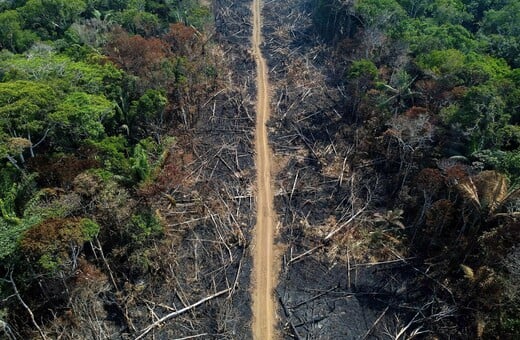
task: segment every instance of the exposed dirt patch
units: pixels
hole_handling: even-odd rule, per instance
[[[254,0],[252,5],[253,19],[253,53],[257,68],[257,104],[256,137],[255,141],[256,151],[257,183],[257,218],[254,239],[253,263],[254,267],[253,278],[254,282],[252,294],[253,298],[253,338],[258,339],[275,339],[276,306],[273,292],[276,285],[277,272],[275,264],[277,256],[274,244],[275,230],[274,196],[271,185],[272,157],[268,140],[266,123],[270,115],[270,98],[266,62],[259,47],[262,41],[261,29],[262,25],[261,14],[261,0]]]

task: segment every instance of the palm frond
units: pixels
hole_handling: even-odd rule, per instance
[[[475,281],[475,275],[473,269],[468,266],[461,264],[459,265],[464,273],[464,277],[468,279],[470,281]]]
[[[475,176],[475,185],[478,191],[481,206],[488,209],[489,213],[491,214],[498,208],[508,195],[508,182],[506,176],[495,171],[484,171]]]
[[[477,188],[471,178],[468,178],[463,181],[459,182],[457,185],[457,187],[465,199],[472,204],[479,210],[481,209],[481,205],[479,197],[479,193]]]
[[[505,197],[497,208],[497,211],[500,211],[506,204],[511,203],[516,200],[520,200],[520,188],[516,188],[518,189],[512,191],[508,193],[506,197]],[[520,213],[520,211],[513,211],[512,214],[516,214]]]

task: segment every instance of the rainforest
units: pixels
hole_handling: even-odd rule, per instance
[[[0,0],[0,339],[517,339],[520,331],[520,2],[511,0],[21,0]]]

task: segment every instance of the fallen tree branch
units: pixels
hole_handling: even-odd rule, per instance
[[[301,335],[299,333],[297,329],[297,328],[292,321],[293,315],[289,308],[287,308],[287,307],[283,301],[281,294],[277,291],[278,299],[282,307],[287,318],[287,321],[291,327],[292,328],[294,337],[298,340],[302,340],[303,339]]]
[[[327,241],[330,239],[337,233],[347,226],[356,219],[359,215],[365,211],[368,206],[368,204],[367,203],[364,207],[357,212],[345,222],[341,224],[338,228],[332,231],[322,240]]]
[[[313,301],[320,298],[321,297],[330,293],[338,288],[338,286],[335,286],[319,294],[312,297],[311,298],[296,304],[292,306],[286,307],[293,310],[303,305]]]
[[[180,338],[172,339],[175,340],[182,340],[198,338],[203,337],[208,335],[208,333],[203,333],[201,334],[190,336]]]
[[[332,231],[327,234],[321,241],[321,243],[314,247],[295,257],[290,259],[286,265],[297,262],[302,259],[302,258],[327,245],[331,238],[340,231],[351,223],[362,213],[368,208],[368,203],[360,210],[350,217],[346,222],[342,223],[339,227]]]
[[[288,261],[287,265],[289,265],[296,262],[300,260],[304,257],[319,249],[323,247],[325,245],[322,243],[318,245],[293,258],[292,258]]]
[[[139,336],[134,339],[139,340],[144,338],[149,332],[160,325],[164,322],[170,319],[178,316],[204,303],[229,292],[232,288],[227,289],[223,290],[202,299],[197,302],[182,309],[171,313],[166,315],[148,326],[142,330]]]
[[[410,257],[406,258],[401,258],[394,260],[382,261],[378,262],[374,262],[355,264],[351,266],[355,268],[358,267],[368,267],[382,265],[388,264],[392,264],[402,262],[408,265],[407,260],[412,260],[416,258],[417,257]]]
[[[368,338],[374,329],[380,321],[385,315],[389,308],[389,306],[387,306],[381,314],[375,321],[372,325],[367,331],[361,339],[362,340],[364,340]]]

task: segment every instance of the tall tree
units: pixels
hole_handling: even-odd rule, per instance
[[[53,111],[57,104],[56,92],[49,86],[38,82],[22,81],[13,81],[15,82],[0,83],[0,129],[4,134],[14,138],[25,138],[28,142],[29,148],[32,156],[34,156],[34,148],[44,141],[52,127],[52,123],[49,119],[48,114]],[[20,154],[20,161],[24,161],[23,154]]]
[[[87,6],[85,1],[81,0],[28,0],[26,4],[18,10],[25,20],[26,27],[35,31],[43,38],[46,39],[61,36],[75,20],[79,19],[80,14],[86,10]]]
[[[61,145],[79,145],[82,140],[87,139],[91,139],[98,140],[104,137],[105,133],[104,122],[114,116],[114,104],[107,100],[104,96],[87,94],[83,92],[74,92],[67,95],[58,105],[55,112],[49,113],[49,120],[54,127],[52,134],[55,142]]]
[[[23,25],[23,21],[19,12],[14,10],[8,10],[0,13],[0,49],[6,48],[14,52],[22,52],[29,48],[33,42],[37,40],[37,35],[31,31],[22,29]]]

